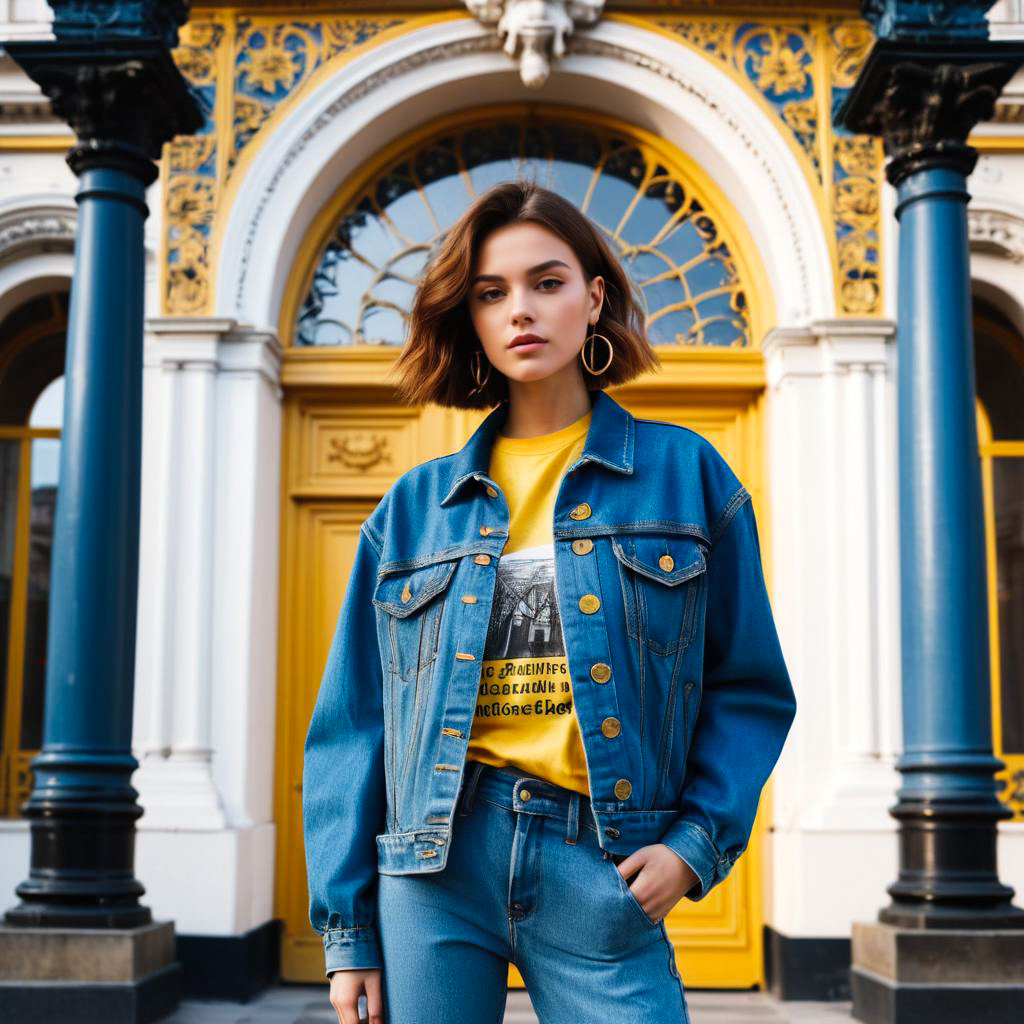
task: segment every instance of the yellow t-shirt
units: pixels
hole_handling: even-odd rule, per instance
[[[507,766],[590,796],[584,751],[572,699],[572,687],[555,593],[553,530],[554,503],[564,473],[582,454],[591,418],[591,412],[556,432],[525,439],[496,436],[492,448],[489,473],[505,494],[510,510],[509,537],[497,567],[497,577],[476,706],[466,757],[497,766]]]

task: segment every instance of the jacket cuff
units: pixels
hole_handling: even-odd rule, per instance
[[[686,897],[695,902],[701,899],[719,882],[727,875],[732,865],[728,858],[720,853],[704,828],[691,821],[679,820],[671,826],[660,841],[674,851],[697,875],[699,883],[686,893]]]
[[[325,973],[329,976],[332,971],[348,969],[383,969],[381,953],[376,928],[371,926],[356,926],[358,927],[328,929],[324,934]]]

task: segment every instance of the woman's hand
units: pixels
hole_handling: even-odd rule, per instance
[[[381,989],[381,969],[347,969],[334,971],[330,976],[330,1001],[338,1016],[339,1024],[357,1024],[361,1021],[369,1020],[370,1024],[384,1024],[384,1020]],[[358,998],[365,990],[368,1018],[358,1017]]]
[[[624,880],[640,870],[629,889],[652,921],[659,922],[686,893],[699,883],[698,877],[688,864],[666,845],[659,843],[639,848],[623,860],[617,867]]]

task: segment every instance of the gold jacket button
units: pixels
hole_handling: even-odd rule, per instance
[[[668,554],[660,556],[659,563],[660,568],[666,572],[671,572],[674,567],[674,559]]]
[[[571,546],[574,553],[578,555],[583,555],[589,553],[593,548],[593,541],[588,538],[583,539],[578,539],[573,541]]]
[[[601,729],[605,737],[613,738],[619,735],[621,730],[621,726],[619,720],[614,717],[607,717],[602,723]]]
[[[487,484],[486,491],[487,495],[492,498],[496,498],[498,495],[498,491],[493,487]]]
[[[591,678],[598,683],[606,683],[611,677],[611,667],[605,663],[598,662],[592,665],[590,672]]]
[[[477,554],[473,559],[476,564],[482,565],[486,565],[490,564],[491,558],[488,554]]]
[[[583,520],[588,518],[591,516],[592,510],[588,503],[584,502],[579,504],[569,513],[569,517],[574,520]]]
[[[481,526],[479,531],[481,535],[485,537],[489,535],[493,532],[493,528],[488,526]]]
[[[525,802],[530,800],[532,795],[529,790],[523,789],[520,792],[520,799]]]
[[[599,610],[601,604],[600,600],[596,595],[590,594],[585,594],[579,600],[578,604],[581,611],[585,614],[592,614]]]
[[[632,787],[630,781],[626,779],[619,779],[614,786],[614,795],[620,800],[627,800],[632,791]]]
[[[410,587],[408,582],[406,582],[401,593],[401,601],[406,604],[411,598],[411,592]]]

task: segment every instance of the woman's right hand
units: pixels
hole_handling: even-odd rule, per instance
[[[372,1024],[384,1024],[384,1019],[381,989],[381,969],[348,969],[334,971],[330,976],[330,1001],[338,1016],[339,1024],[359,1024],[368,1020]],[[368,1017],[362,1019],[358,1015],[358,1005],[359,997],[365,990]]]

